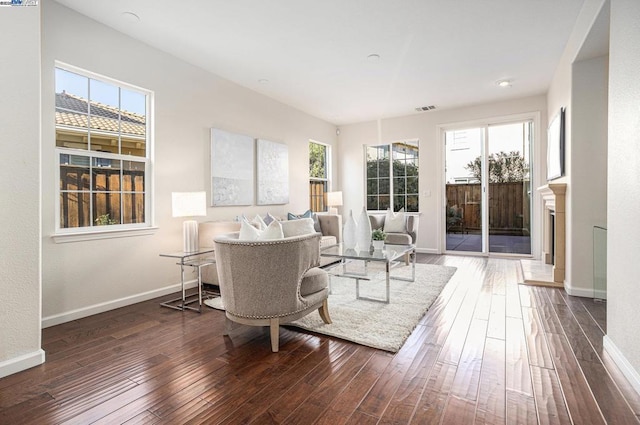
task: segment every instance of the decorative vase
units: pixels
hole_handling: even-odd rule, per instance
[[[383,250],[384,246],[384,241],[382,240],[374,240],[372,241],[374,249],[375,250]]]
[[[344,224],[343,231],[343,249],[355,249],[358,243],[357,236],[357,223],[354,218],[351,210],[350,209],[349,214]]]
[[[369,251],[371,246],[371,236],[372,230],[370,221],[365,207],[363,207],[360,215],[358,219],[357,234],[357,242],[360,251]]]

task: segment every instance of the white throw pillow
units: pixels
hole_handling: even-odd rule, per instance
[[[384,233],[406,233],[406,220],[404,208],[396,213],[388,209],[385,219],[384,228]]]
[[[257,240],[261,233],[261,231],[247,221],[244,217],[241,222],[241,226],[238,240],[248,241],[252,241]]]
[[[267,227],[267,225],[260,215],[256,215],[254,219],[252,220],[251,224],[255,226],[258,230],[262,231],[266,229]]]
[[[241,222],[241,226],[238,240],[243,241],[272,240],[277,239],[281,239],[284,237],[282,228],[280,224],[277,220],[272,222],[269,226],[266,226],[264,230],[261,231],[245,219]]]
[[[281,225],[279,221],[274,220],[267,226],[264,231],[262,231],[258,237],[258,240],[266,240],[283,239],[284,237],[283,230]]]
[[[290,220],[281,222],[284,235],[284,237],[300,236],[309,234],[316,233],[314,227],[314,223],[312,218],[300,218],[302,219]]]

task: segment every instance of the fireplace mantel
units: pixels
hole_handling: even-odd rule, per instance
[[[567,185],[563,183],[551,183],[537,188],[542,197],[544,207],[543,228],[543,259],[546,264],[553,264],[553,282],[564,285],[565,273],[566,225],[566,212],[565,197]]]

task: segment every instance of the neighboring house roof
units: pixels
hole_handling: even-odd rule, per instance
[[[113,132],[119,132],[135,135],[144,136],[146,128],[146,117],[129,111],[121,110],[112,106],[102,104],[98,102],[89,102],[84,98],[64,92],[56,94],[56,125],[61,125],[75,127],[89,128],[89,119],[91,120],[91,129]],[[88,115],[89,104],[91,115]]]

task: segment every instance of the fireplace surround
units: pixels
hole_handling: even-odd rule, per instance
[[[544,263],[553,265],[553,282],[563,285],[565,277],[566,219],[566,207],[565,198],[567,185],[563,183],[550,183],[540,187],[536,190],[541,194],[544,208],[542,242],[543,240],[542,259]]]

